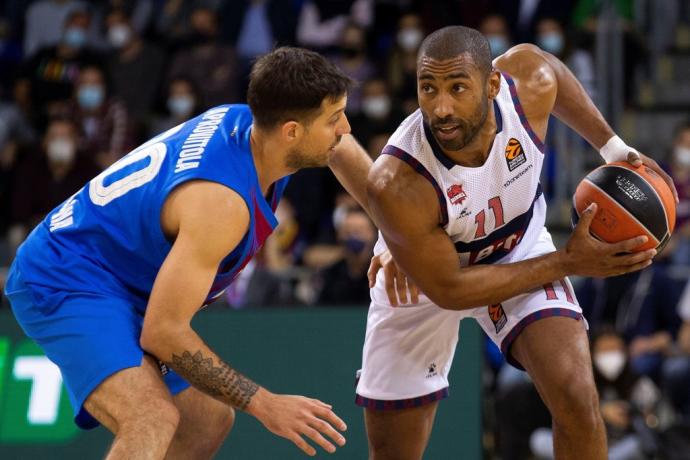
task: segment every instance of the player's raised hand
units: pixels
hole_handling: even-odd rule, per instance
[[[653,249],[632,253],[634,249],[639,247],[647,241],[647,236],[640,236],[616,243],[607,243],[594,238],[590,232],[590,225],[597,211],[597,203],[592,203],[581,215],[579,221],[563,251],[565,268],[569,274],[600,277],[614,276],[636,271],[651,265],[652,259],[657,251]]]
[[[374,287],[378,271],[383,268],[384,272],[385,288],[391,306],[395,307],[400,304],[408,304],[408,292],[410,303],[419,303],[419,289],[399,268],[393,259],[389,251],[386,251],[372,258],[368,272],[369,286]]]
[[[336,430],[343,431],[347,429],[346,423],[334,413],[331,406],[318,400],[296,395],[283,395],[270,393],[261,387],[259,397],[247,408],[249,413],[259,419],[268,430],[275,434],[291,441],[309,456],[316,456],[316,450],[303,438],[306,437],[330,453],[334,453],[336,449],[335,445],[326,438],[327,436],[339,446],[345,445],[346,439]],[[255,407],[250,407],[256,403]]]

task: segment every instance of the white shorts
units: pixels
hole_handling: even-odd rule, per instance
[[[369,308],[363,353],[362,368],[358,373],[356,404],[367,408],[381,410],[415,407],[441,399],[448,395],[448,376],[458,340],[459,322],[464,318],[475,318],[485,332],[503,352],[508,362],[517,367],[522,368],[510,355],[510,346],[523,329],[534,321],[551,316],[565,316],[579,320],[584,318],[568,279],[557,281],[507,300],[498,305],[481,307],[460,311],[445,310],[435,305],[426,297],[422,295],[418,304],[393,308],[388,301],[384,287],[383,272],[379,271],[375,287],[371,289],[372,301]],[[549,234],[546,230],[527,258],[535,257],[555,250]]]

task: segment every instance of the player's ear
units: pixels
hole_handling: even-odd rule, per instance
[[[289,121],[283,124],[281,128],[281,134],[284,139],[288,142],[294,142],[299,140],[303,134],[304,128],[299,122],[292,120],[294,121]]]
[[[495,99],[499,92],[500,88],[500,72],[494,68],[489,74],[486,84],[487,84],[487,94],[490,99]]]

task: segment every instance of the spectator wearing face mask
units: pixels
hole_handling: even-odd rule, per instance
[[[662,380],[664,392],[669,398],[680,420],[686,423],[690,423],[690,282],[686,282],[677,307],[678,316],[683,320],[674,345],[675,353],[664,362],[662,370]]]
[[[78,128],[71,119],[56,119],[49,123],[39,149],[29,154],[18,166],[13,182],[11,222],[14,228],[9,232],[15,235],[15,244],[19,243],[30,229],[34,227],[48,212],[70,196],[97,174],[98,170],[88,157],[82,155],[78,148],[79,144]]]
[[[536,44],[542,49],[552,54],[557,57],[566,64],[580,82],[591,97],[595,100],[595,76],[593,59],[591,54],[582,48],[576,47],[564,30],[563,24],[554,18],[547,17],[538,21],[536,25]]]
[[[201,91],[201,98],[207,107],[230,103],[239,102],[237,91],[238,84],[237,65],[235,53],[232,47],[221,44],[219,40],[218,17],[214,10],[204,7],[194,9],[191,18],[192,33],[189,38],[190,46],[181,48],[173,57],[168,76],[187,75]]]
[[[493,14],[488,16],[480,23],[479,30],[488,40],[491,51],[492,58],[494,58],[505,53],[512,45],[512,41],[509,28],[505,17],[499,14]]]
[[[112,83],[112,92],[126,107],[132,122],[139,132],[148,120],[148,117],[152,111],[155,99],[158,94],[165,57],[163,51],[154,45],[143,41],[132,25],[130,19],[125,11],[121,9],[114,9],[106,16],[106,22],[108,39],[112,49],[108,62],[108,70]]]
[[[189,119],[194,117],[202,111],[202,106],[199,92],[193,81],[187,77],[179,76],[172,79],[169,84],[167,94],[165,101],[165,116],[153,120],[149,132],[149,137],[152,137]]]
[[[52,112],[54,103],[68,100],[72,95],[73,87],[77,80],[81,69],[89,65],[100,65],[101,57],[90,49],[88,30],[90,26],[90,15],[86,10],[80,9],[70,13],[65,21],[63,32],[60,42],[55,46],[40,49],[21,69],[19,78],[15,85],[19,87],[25,87],[36,123],[42,125],[48,114]]]
[[[345,214],[336,229],[338,242],[343,255],[339,261],[323,270],[318,277],[321,288],[317,297],[317,303],[324,305],[368,305],[370,299],[367,272],[377,234],[376,229],[366,213],[360,209],[353,209]]]
[[[360,113],[350,118],[349,118],[352,130],[357,136],[358,140],[363,146],[367,146],[372,138],[377,135],[383,133],[390,133],[394,132],[399,124],[405,117],[404,113],[400,109],[389,93],[385,80],[379,78],[375,78],[365,81],[361,86],[362,101]]]
[[[98,67],[92,66],[83,69],[78,80],[69,114],[78,124],[80,129],[83,133],[82,147],[85,152],[93,158],[100,167],[104,169],[127,153],[135,145],[131,132],[127,110],[121,102],[110,97],[106,79],[102,69]]]
[[[401,16],[398,22],[394,45],[390,53],[387,68],[387,79],[393,96],[400,101],[405,114],[412,113],[417,107],[417,87],[416,78],[417,52],[424,37],[424,32],[420,16],[416,14],[409,13]]]
[[[609,460],[637,460],[655,454],[657,447],[655,434],[645,420],[658,420],[657,411],[661,393],[651,379],[635,374],[629,363],[624,340],[611,328],[607,327],[595,334],[592,343],[592,350],[594,377],[600,399],[600,409],[606,428],[609,448],[608,455]],[[554,459],[551,428],[543,428],[536,431],[531,435],[530,444],[532,452],[542,459]]]
[[[78,1],[52,0],[42,0],[34,2],[27,10],[26,15],[26,26],[24,36],[24,56],[29,57],[42,48],[55,46],[60,42],[63,37],[64,32],[63,25],[72,13],[78,10],[83,10],[86,6],[84,2]]]
[[[363,81],[372,77],[375,72],[375,68],[368,55],[365,29],[353,23],[351,23],[344,29],[339,49],[332,57],[333,61],[350,77],[357,81]],[[346,111],[350,116],[359,113],[361,109],[362,95],[361,88],[355,87],[348,91],[348,97]]]

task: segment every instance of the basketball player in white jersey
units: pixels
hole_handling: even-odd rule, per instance
[[[447,378],[458,338],[458,322],[465,317],[475,318],[513,365],[527,370],[553,417],[555,452],[558,459],[606,459],[606,439],[591,368],[585,320],[566,276],[611,276],[638,270],[650,265],[656,250],[632,253],[647,237],[640,237],[610,245],[590,237],[589,225],[596,211],[594,204],[584,213],[565,248],[556,250],[544,225],[546,206],[539,182],[548,120],[552,112],[591,143],[609,161],[624,160],[646,164],[667,178],[654,162],[625,145],[610,128],[574,76],[561,61],[531,45],[517,45],[492,63],[487,39],[473,29],[457,26],[438,30],[426,38],[419,51],[417,75],[419,108],[399,126],[369,173],[368,194],[372,217],[381,232],[372,267],[374,271],[392,255],[394,260],[375,276],[356,400],[364,408],[371,458],[392,460],[421,459],[429,437],[438,402],[448,394]],[[388,297],[385,278],[396,277],[398,291],[405,292],[406,275],[422,292],[408,305],[396,306],[395,293]]]

